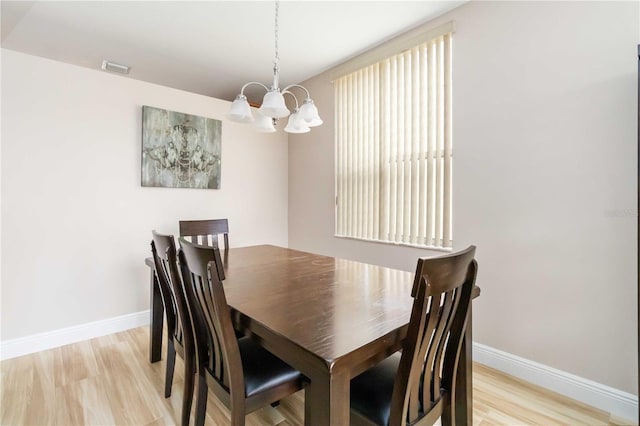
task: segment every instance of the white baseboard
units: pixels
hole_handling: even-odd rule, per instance
[[[638,425],[638,396],[559,370],[474,342],[473,347],[473,360],[526,381],[566,396],[589,405],[606,411],[619,418],[631,421]]]
[[[114,333],[149,324],[150,321],[149,310],[139,312],[61,329],[37,334],[24,337],[0,342],[0,360],[9,359],[81,341]]]

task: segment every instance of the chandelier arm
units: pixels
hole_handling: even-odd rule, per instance
[[[288,94],[294,98],[295,104],[296,105],[295,110],[296,112],[299,108],[299,104],[297,98],[292,92],[285,89],[285,90],[282,91],[282,94]]]
[[[283,92],[288,91],[289,91],[289,89],[296,87],[301,89],[305,91],[307,99],[311,98],[310,97],[310,94],[308,90],[303,86],[297,84],[293,84],[288,86],[283,89]]]
[[[249,86],[255,84],[263,87],[267,92],[269,91],[268,87],[263,84],[259,82],[249,82],[242,86],[240,94],[244,96],[244,90]]]

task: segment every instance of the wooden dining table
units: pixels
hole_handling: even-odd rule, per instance
[[[269,245],[222,250],[225,275],[224,288],[236,328],[253,337],[270,351],[303,373],[311,381],[305,390],[305,425],[348,425],[350,410],[350,383],[351,379],[399,349],[405,336],[413,300],[411,296],[414,273],[343,259],[320,255]],[[472,425],[471,348],[471,313],[469,313],[458,374],[456,378],[458,391],[455,396],[456,418],[458,424]],[[150,362],[157,362],[161,356],[163,307],[151,260],[147,259],[146,264],[151,267],[151,309]],[[475,287],[474,296],[479,296],[479,288]]]

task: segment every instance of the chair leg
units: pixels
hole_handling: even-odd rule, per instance
[[[245,422],[246,416],[245,409],[244,405],[241,407],[236,407],[232,406],[230,415],[231,419],[231,425],[234,426],[245,426]]]
[[[176,352],[172,339],[168,339],[167,346],[166,374],[165,383],[165,398],[168,398],[171,394],[173,377],[174,373]]]
[[[206,378],[203,374],[207,373],[198,373],[198,389],[196,403],[196,411],[195,426],[204,426],[206,410],[208,389]]]
[[[441,422],[441,426],[455,426],[455,406],[452,402],[452,398],[448,395],[446,399],[443,403],[443,408],[440,420]]]
[[[183,400],[182,413],[182,426],[189,426],[190,413],[193,399],[195,380],[195,361],[193,356],[184,356],[188,359],[184,359],[185,367],[184,394]]]

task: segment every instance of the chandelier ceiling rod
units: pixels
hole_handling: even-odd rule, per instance
[[[306,88],[298,84],[292,84],[281,90],[279,84],[279,1],[275,1],[274,50],[273,85],[269,88],[261,83],[253,81],[243,85],[240,92],[232,103],[228,117],[233,121],[245,123],[255,123],[257,130],[264,132],[276,132],[274,125],[277,119],[286,117],[290,115],[288,123],[284,130],[290,133],[305,133],[310,131],[310,127],[320,126],[323,122],[319,116],[318,111]],[[265,89],[266,93],[255,117],[244,94],[245,89],[251,85],[257,85]],[[306,97],[301,107],[295,94],[290,91],[294,88],[298,88],[304,90]],[[293,97],[296,105],[292,114],[287,107],[284,98],[285,92]]]
[[[279,35],[279,1],[277,0],[275,1],[275,5],[274,34],[274,77],[273,82],[272,89],[277,89],[279,85],[279,66],[278,68],[279,60],[279,51],[278,47]]]

